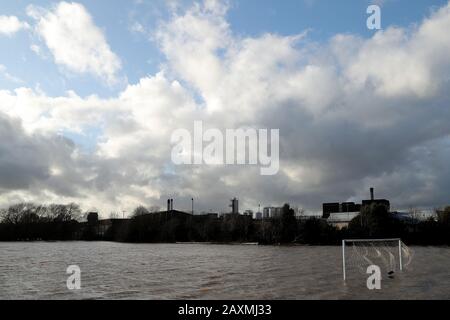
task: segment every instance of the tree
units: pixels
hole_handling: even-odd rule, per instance
[[[294,241],[296,236],[297,230],[297,221],[295,217],[295,212],[292,208],[291,209],[289,204],[285,204],[283,207],[282,211],[281,220],[281,227],[280,242],[283,243],[290,243]]]
[[[26,223],[39,220],[39,217],[36,213],[36,206],[31,203],[21,203],[9,207],[6,211],[3,212],[3,218],[2,216],[3,223],[15,225]]]
[[[329,225],[324,219],[311,218],[301,222],[299,229],[300,230],[299,235],[298,241],[305,244],[319,245],[326,244],[335,244],[336,242],[338,232],[336,228]]]
[[[364,237],[381,237],[392,236],[393,230],[393,222],[387,207],[381,204],[374,203],[363,207],[361,211],[361,214],[352,220],[349,225],[349,230],[350,234],[359,236]]]
[[[412,219],[415,220],[419,220],[423,215],[423,213],[421,209],[417,208],[410,208],[409,211],[410,214]]]
[[[111,212],[109,216],[109,219],[115,220],[113,219],[118,219],[120,218],[120,214],[116,212]]]
[[[436,213],[437,211],[438,222],[443,225],[448,226],[450,226],[450,206],[448,206],[443,210],[437,210]]]
[[[72,203],[67,205],[55,204],[50,205],[48,209],[48,215],[50,219],[54,222],[61,222],[80,221],[82,216],[82,212],[78,204]]]
[[[6,215],[7,215],[7,210],[5,209],[0,209],[0,223],[4,223]]]
[[[151,213],[150,212],[147,208],[144,207],[144,206],[140,206],[136,208],[133,212],[132,217],[136,217],[143,216]]]

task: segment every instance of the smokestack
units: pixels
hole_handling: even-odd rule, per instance
[[[167,211],[168,213],[171,209],[170,208],[171,204],[170,203],[170,199],[168,199],[167,202]]]
[[[170,202],[171,211],[173,211],[173,199],[170,200],[171,204]]]
[[[371,199],[373,202],[374,198],[374,188],[370,188]]]

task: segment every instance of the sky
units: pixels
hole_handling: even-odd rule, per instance
[[[415,207],[432,208],[449,204],[450,186],[450,105],[450,4],[446,1],[416,0],[341,1],[321,0],[213,0],[195,1],[173,0],[104,0],[68,2],[19,0],[0,3],[0,208],[22,201],[42,203],[80,203],[85,210],[98,209],[105,217],[111,212],[130,212],[138,205],[164,207],[167,197],[176,198],[175,208],[189,210],[191,197],[196,198],[196,210],[226,211],[231,197],[241,199],[241,210],[267,206],[279,206],[286,202],[313,212],[319,211],[323,202],[367,199],[369,187],[375,187],[377,197],[390,199],[395,210]],[[198,119],[210,128],[229,129],[245,127],[280,129],[280,172],[274,176],[260,176],[258,168],[250,166],[174,166],[171,160],[170,136],[177,128],[191,128]],[[366,8],[373,3],[381,7],[382,30],[368,30]]]

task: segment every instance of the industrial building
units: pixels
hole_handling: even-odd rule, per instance
[[[233,198],[231,201],[230,208],[231,206],[231,214],[239,214],[239,200],[237,198]]]
[[[370,200],[363,200],[361,204],[357,204],[353,202],[331,203],[323,203],[323,211],[322,218],[327,220],[329,224],[338,228],[341,229],[348,226],[351,220],[358,216],[363,209],[367,206],[374,204],[378,204],[386,206],[387,210],[390,211],[390,202],[385,199],[375,199],[374,192],[374,188],[370,188]]]
[[[266,219],[279,217],[282,215],[283,209],[282,207],[265,207],[263,210],[263,218]]]

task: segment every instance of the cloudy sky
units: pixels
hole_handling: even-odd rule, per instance
[[[450,204],[450,4],[446,1],[387,0],[374,2],[382,6],[382,30],[374,32],[366,27],[368,1],[276,0],[185,1],[109,0],[69,2],[19,0],[1,2],[0,7],[0,207],[23,201],[46,203],[79,202],[84,209],[98,208],[105,217],[112,211],[130,211],[137,205],[164,207],[167,197],[175,198],[177,209],[190,209],[190,197],[196,198],[197,210],[226,210],[231,197],[240,197],[242,209],[257,209],[258,205],[280,205],[286,202],[314,211],[327,201],[359,201],[368,197],[368,187],[375,187],[377,196],[391,199],[393,208],[432,207]],[[258,166],[176,166],[172,164],[170,137],[174,130],[181,128],[192,129],[194,120],[202,120],[206,127],[223,129],[244,127],[280,129],[280,170],[277,176],[261,176]]]

